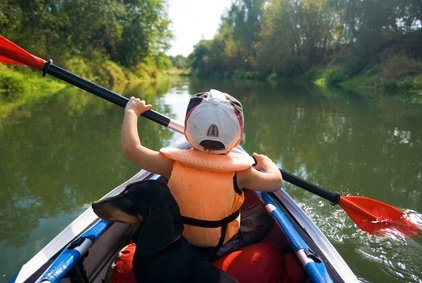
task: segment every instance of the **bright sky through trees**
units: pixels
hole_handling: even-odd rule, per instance
[[[168,15],[172,23],[170,27],[176,38],[171,43],[172,47],[167,53],[172,56],[181,55],[187,56],[191,53],[195,44],[202,39],[212,39],[219,27],[221,17],[230,7],[232,0],[168,0],[169,6]]]

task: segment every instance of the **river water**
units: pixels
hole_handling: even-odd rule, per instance
[[[363,96],[335,89],[323,90],[313,87],[284,86],[258,83],[208,81],[180,81],[158,89],[132,86],[124,91],[126,95],[135,94],[153,104],[155,110],[183,122],[184,110],[190,94],[214,88],[233,94],[243,103],[245,115],[245,135],[242,145],[247,151],[264,153],[272,158],[283,169],[331,191],[337,191],[345,195],[360,195],[376,199],[404,210],[413,221],[422,225],[422,103],[394,96]],[[119,146],[122,109],[110,103],[74,88],[69,89],[20,107],[0,120],[0,281],[8,281],[23,264],[94,201],[137,172],[137,168],[127,162],[121,155]],[[370,235],[357,228],[343,210],[308,192],[286,183],[285,188],[320,227],[363,282],[422,282],[422,235],[406,238],[398,234],[383,236]],[[140,129],[143,144],[156,149],[169,144],[180,135],[142,118]]]

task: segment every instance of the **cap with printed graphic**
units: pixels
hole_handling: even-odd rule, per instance
[[[200,93],[195,95],[190,101],[187,109],[185,121],[185,135],[187,139],[194,148],[198,150],[219,154],[227,153],[240,143],[242,137],[244,121],[242,107],[241,103],[236,99],[228,94],[212,89],[208,92]]]

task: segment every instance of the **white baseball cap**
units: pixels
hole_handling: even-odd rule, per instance
[[[218,154],[225,154],[240,143],[242,137],[244,121],[242,107],[241,103],[233,97],[217,90],[212,89],[208,92],[200,93],[195,95],[190,101],[187,109],[185,121],[185,134],[186,138],[195,149]]]

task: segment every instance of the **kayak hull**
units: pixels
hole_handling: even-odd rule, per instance
[[[126,224],[118,223],[112,223],[99,219],[89,207],[23,266],[10,282],[66,282],[70,276],[78,276],[90,282],[101,282],[110,275],[110,267],[121,249],[131,241],[132,227]],[[360,282],[350,268],[330,242],[310,218],[289,195],[285,190],[282,189],[275,193],[247,192],[245,204],[258,201],[263,203],[274,220],[276,225],[272,241],[286,249],[290,250],[301,264],[301,269],[305,278],[309,278],[312,282]],[[148,179],[159,180],[159,176],[143,170],[108,193],[103,198],[109,197],[119,194],[130,183]],[[184,142],[174,145],[181,148],[187,146]],[[241,266],[243,270],[248,270],[248,266]]]

